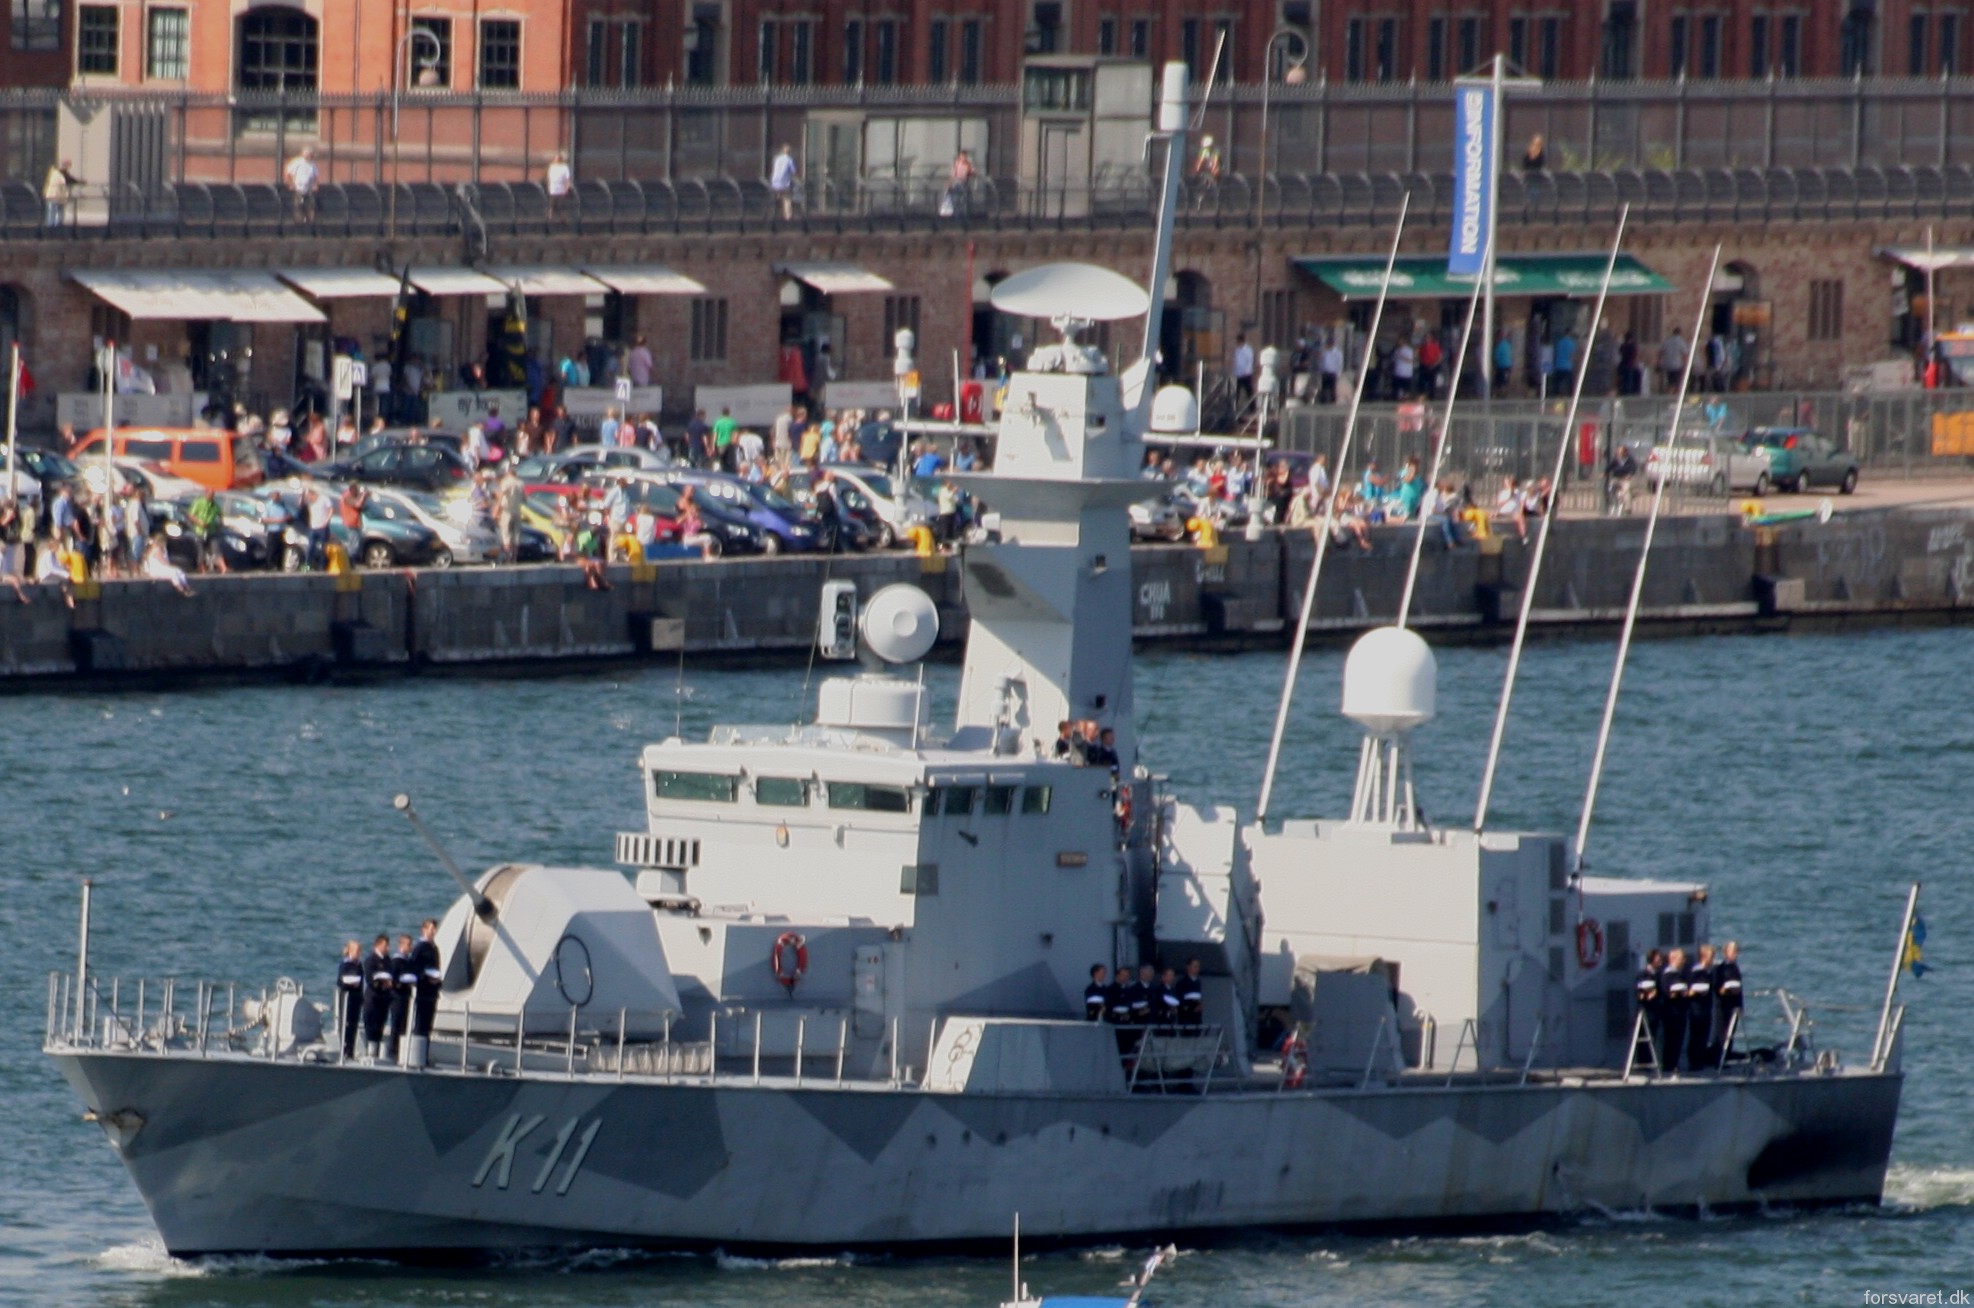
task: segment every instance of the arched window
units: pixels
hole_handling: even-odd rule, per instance
[[[234,85],[237,92],[305,99],[314,97],[318,89],[319,21],[301,10],[282,6],[263,6],[246,11],[236,22],[237,34]],[[273,109],[256,107],[242,110],[241,130],[275,130],[280,114]],[[289,110],[287,127],[312,127],[315,113],[310,109]]]

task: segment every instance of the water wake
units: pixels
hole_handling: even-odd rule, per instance
[[[1888,1170],[1885,1189],[1885,1200],[1888,1206],[1914,1211],[1974,1205],[1974,1167],[1919,1167],[1895,1164]]]

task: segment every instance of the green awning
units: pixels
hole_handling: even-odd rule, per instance
[[[1496,296],[1521,296],[1594,298],[1600,286],[1608,256],[1599,254],[1502,255],[1495,264]],[[1383,280],[1385,260],[1382,256],[1298,256],[1291,261],[1296,268],[1330,286],[1347,299],[1376,298]],[[1391,294],[1394,298],[1464,298],[1473,294],[1474,278],[1449,276],[1444,256],[1410,256],[1398,258],[1393,270]],[[1671,284],[1632,255],[1619,255],[1609,288],[1612,296],[1664,294],[1673,290]]]

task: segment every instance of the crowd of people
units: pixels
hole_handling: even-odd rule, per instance
[[[1738,943],[1730,940],[1717,952],[1712,944],[1700,944],[1691,959],[1683,948],[1651,949],[1634,980],[1634,995],[1642,1023],[1641,1054],[1665,1072],[1709,1070],[1719,1068],[1737,1031],[1744,998]]]

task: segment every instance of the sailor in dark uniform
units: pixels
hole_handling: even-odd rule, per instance
[[[1688,1068],[1694,1071],[1714,1068],[1715,1062],[1712,1041],[1714,1014],[1713,991],[1714,951],[1712,945],[1700,945],[1696,961],[1688,970],[1688,1013],[1687,1018]]]
[[[1181,1023],[1182,1002],[1177,974],[1173,968],[1167,965],[1160,974],[1153,997],[1153,1023],[1162,1031],[1169,1033],[1175,1030]]]
[[[1106,989],[1108,1021],[1116,1028],[1116,1038],[1120,1054],[1129,1055],[1135,1048],[1138,1034],[1133,1025],[1132,1011],[1133,1003],[1130,971],[1127,965],[1120,964],[1111,983]]]
[[[389,953],[389,937],[380,933],[374,940],[372,951],[363,961],[363,1022],[366,1057],[374,1060],[381,1054],[387,1021],[390,1013],[395,982],[395,964]]]
[[[353,1058],[358,1021],[363,1005],[364,970],[360,943],[354,939],[346,942],[337,971],[336,990],[344,1059]]]
[[[1102,964],[1095,964],[1090,971],[1091,980],[1085,990],[1086,1019],[1092,1022],[1099,1022],[1103,1020],[1109,1007],[1108,968]]]
[[[1156,974],[1151,964],[1145,963],[1140,965],[1137,979],[1131,988],[1132,1021],[1138,1027],[1147,1027],[1151,1024],[1155,992],[1157,985]]]
[[[1667,1071],[1678,1071],[1685,1045],[1689,992],[1687,963],[1684,951],[1676,948],[1669,953],[1666,967],[1660,977],[1659,992],[1663,1006],[1662,1016],[1661,1069]]]
[[[1187,963],[1184,973],[1178,983],[1178,1019],[1181,1026],[1197,1030],[1204,1025],[1204,1002],[1201,960],[1194,958]]]
[[[1663,1005],[1659,987],[1665,960],[1661,952],[1656,948],[1649,951],[1641,968],[1634,980],[1634,996],[1638,1012],[1644,1017],[1644,1026],[1653,1062],[1660,1062],[1663,1048]]]
[[[1713,1042],[1718,1053],[1724,1054],[1730,1047],[1731,1029],[1737,1026],[1736,1020],[1743,1008],[1743,982],[1738,960],[1738,942],[1730,941],[1723,946],[1721,958],[1714,968],[1715,1030]]]
[[[421,923],[420,938],[412,947],[410,956],[413,969],[416,973],[414,1006],[411,1031],[414,1036],[430,1039],[443,978],[441,953],[435,941],[437,921],[429,918]]]
[[[397,938],[397,948],[390,956],[393,969],[393,983],[390,1011],[390,1030],[386,1057],[392,1062],[399,1062],[401,1046],[408,1032],[411,1002],[419,975],[411,959],[412,937],[402,934]]]

